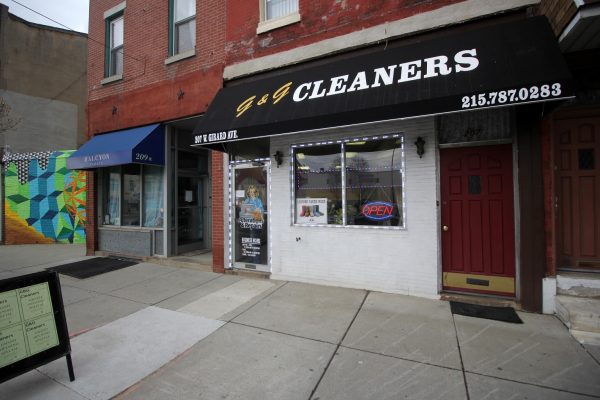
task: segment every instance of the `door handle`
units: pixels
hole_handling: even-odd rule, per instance
[[[442,229],[444,230],[442,231],[448,231],[449,229],[450,228],[446,225],[443,225]]]

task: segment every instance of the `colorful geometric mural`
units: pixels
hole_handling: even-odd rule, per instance
[[[7,154],[2,158],[5,168],[5,244],[45,243],[85,243],[86,203],[86,175],[84,171],[67,170],[65,161],[74,151],[57,151],[55,152]]]

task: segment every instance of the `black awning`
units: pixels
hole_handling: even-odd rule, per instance
[[[221,89],[193,133],[195,145],[203,145],[339,126],[394,119],[559,99],[573,97],[574,91],[571,75],[564,61],[553,33],[545,17],[536,17],[496,25],[358,56],[260,80]]]

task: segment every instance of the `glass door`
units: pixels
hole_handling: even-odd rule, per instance
[[[270,272],[269,261],[268,208],[269,188],[268,181],[269,168],[268,163],[255,164],[235,165],[233,177],[233,205],[234,210],[233,233],[234,240],[233,247],[233,259],[235,268],[255,270],[266,272]]]
[[[176,190],[177,212],[176,216],[177,238],[177,254],[181,255],[207,249],[210,245],[208,225],[208,206],[210,202],[210,185],[208,169],[208,154],[204,152],[192,152],[181,150],[177,151],[177,175]]]
[[[177,222],[178,254],[186,253],[205,248],[205,240],[204,236],[205,224],[205,178],[197,176],[185,176],[179,175],[177,182],[178,193],[177,200]]]

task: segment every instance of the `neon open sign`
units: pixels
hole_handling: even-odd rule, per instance
[[[394,217],[394,210],[395,206],[393,203],[381,202],[370,202],[363,205],[361,213],[367,218],[371,220],[378,221],[384,221],[390,219]]]

